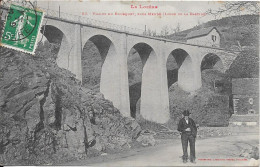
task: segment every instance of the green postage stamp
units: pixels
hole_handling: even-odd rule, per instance
[[[44,14],[42,11],[37,11],[33,9],[28,8],[11,4],[8,13],[3,31],[0,45],[6,47],[10,48],[24,52],[34,54],[37,44],[37,37],[39,34]]]

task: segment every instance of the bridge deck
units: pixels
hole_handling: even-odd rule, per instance
[[[116,32],[120,33],[124,33],[128,35],[136,36],[140,37],[145,38],[167,42],[180,44],[205,48],[219,50],[232,53],[236,53],[240,51],[238,51],[225,49],[223,48],[213,47],[201,45],[191,44],[183,42],[171,40],[171,39],[164,38],[151,36],[143,34],[143,31],[138,33],[135,31],[130,31],[133,30],[138,30],[138,29],[125,26],[121,25],[118,25],[106,22],[96,20],[85,17],[65,13],[38,7],[36,8],[39,10],[45,11],[45,15],[44,17],[48,19],[52,19],[56,20],[70,23],[79,24],[83,26],[86,26],[104,30]],[[8,10],[8,5],[4,3],[0,8],[1,9]]]

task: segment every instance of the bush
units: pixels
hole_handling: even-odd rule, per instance
[[[258,78],[259,76],[259,59],[258,55],[259,51],[257,50],[245,50],[247,51],[242,51],[233,62],[230,67],[227,71],[226,73],[228,74],[230,78]]]

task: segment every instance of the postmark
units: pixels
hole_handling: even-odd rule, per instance
[[[35,10],[35,9],[31,2],[28,2],[31,4],[32,8],[25,7],[13,4],[11,4],[6,19],[5,24],[1,38],[1,46],[7,47],[16,50],[32,54],[34,54],[37,44],[37,38],[40,31],[41,26],[44,15],[43,11]]]

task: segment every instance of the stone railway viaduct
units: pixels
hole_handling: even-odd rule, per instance
[[[58,67],[64,68],[75,74],[77,79],[82,80],[82,52],[85,44],[89,40],[95,44],[99,51],[103,61],[100,86],[100,92],[103,93],[105,98],[111,100],[124,116],[130,117],[130,108],[129,91],[128,72],[127,59],[131,49],[135,49],[139,54],[143,64],[143,71],[142,76],[140,114],[146,119],[160,123],[164,123],[168,121],[169,117],[169,101],[166,63],[169,56],[174,56],[179,66],[178,75],[178,86],[187,92],[191,92],[197,90],[202,86],[201,75],[201,64],[204,57],[208,55],[214,55],[218,56],[222,63],[223,67],[223,72],[229,68],[232,62],[237,56],[235,53],[223,49],[196,45],[172,41],[167,39],[152,37],[129,32],[124,28],[119,29],[107,28],[83,22],[79,16],[75,19],[69,19],[55,15],[46,14],[42,25],[46,32],[52,28],[58,29],[61,34],[61,44],[57,60]],[[56,39],[56,36],[45,34],[46,37],[50,42]]]

